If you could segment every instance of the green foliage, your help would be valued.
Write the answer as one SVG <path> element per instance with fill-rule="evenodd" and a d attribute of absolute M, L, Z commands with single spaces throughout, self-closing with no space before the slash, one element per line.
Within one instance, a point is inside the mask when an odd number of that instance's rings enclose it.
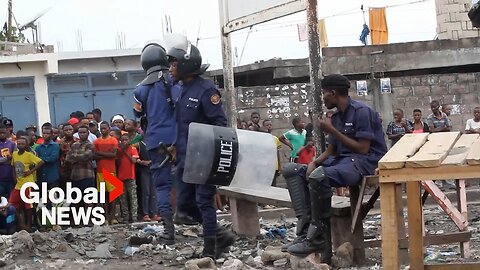
<path fill-rule="evenodd" d="M 25 42 L 25 37 L 17 28 L 12 26 L 11 36 L 11 40 L 9 41 L 14 42 L 21 43 Z M 1 32 L 0 30 L 0 41 L 6 41 L 7 35 L 7 29 L 5 26 Z"/>

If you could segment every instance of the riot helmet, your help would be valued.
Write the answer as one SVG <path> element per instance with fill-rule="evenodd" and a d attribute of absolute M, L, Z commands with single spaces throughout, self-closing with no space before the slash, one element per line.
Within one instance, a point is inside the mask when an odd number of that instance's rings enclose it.
<path fill-rule="evenodd" d="M 168 70 L 169 67 L 168 60 L 165 49 L 160 44 L 156 43 L 149 43 L 142 49 L 141 58 L 141 63 L 142 67 L 147 74 L 147 77 L 139 84 L 144 85 L 151 84 L 159 81 L 162 76 L 162 72 L 160 71 Z"/>
<path fill-rule="evenodd" d="M 197 47 L 193 45 L 187 40 L 185 36 L 174 34 L 166 37 L 167 44 L 170 43 L 168 47 L 167 56 L 169 62 L 177 61 L 177 72 L 180 79 L 181 79 L 187 76 L 192 76 L 199 75 L 205 72 L 206 68 L 208 68 L 208 65 L 202 65 L 202 59 L 201 54 Z"/>

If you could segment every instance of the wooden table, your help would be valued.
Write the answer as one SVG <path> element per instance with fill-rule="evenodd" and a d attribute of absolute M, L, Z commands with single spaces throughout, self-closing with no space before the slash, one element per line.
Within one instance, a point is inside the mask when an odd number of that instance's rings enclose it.
<path fill-rule="evenodd" d="M 480 139 L 478 134 L 462 135 L 458 132 L 449 132 L 447 133 L 419 134 L 407 134 L 379 161 L 382 244 L 382 263 L 383 269 L 399 269 L 399 238 L 397 233 L 399 226 L 395 196 L 395 184 L 400 183 L 406 183 L 407 189 L 408 231 L 409 235 L 408 241 L 410 269 L 480 269 L 480 264 L 460 264 L 424 265 L 424 228 L 420 189 L 423 180 L 467 179 L 480 178 Z M 459 225 L 468 225 L 466 218 L 466 197 L 462 197 L 459 211 L 464 215 L 463 221 L 458 217 Z M 469 249 L 468 244 L 461 246 L 463 252 Z"/>

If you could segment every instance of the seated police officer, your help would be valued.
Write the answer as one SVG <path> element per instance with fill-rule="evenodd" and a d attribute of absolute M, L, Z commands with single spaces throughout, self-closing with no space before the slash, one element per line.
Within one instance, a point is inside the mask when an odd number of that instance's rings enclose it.
<path fill-rule="evenodd" d="M 324 104 L 330 110 L 337 107 L 337 112 L 330 118 L 319 120 L 320 128 L 329 134 L 328 149 L 307 166 L 296 164 L 289 164 L 285 166 L 283 172 L 298 221 L 297 226 L 297 237 L 293 242 L 283 247 L 291 254 L 299 256 L 305 256 L 311 253 L 321 252 L 322 262 L 331 263 L 332 249 L 330 226 L 332 187 L 342 187 L 358 185 L 364 175 L 373 175 L 380 158 L 387 152 L 382 126 L 377 112 L 368 106 L 352 99 L 348 95 L 350 81 L 344 76 L 337 74 L 325 76 L 321 83 Z"/>

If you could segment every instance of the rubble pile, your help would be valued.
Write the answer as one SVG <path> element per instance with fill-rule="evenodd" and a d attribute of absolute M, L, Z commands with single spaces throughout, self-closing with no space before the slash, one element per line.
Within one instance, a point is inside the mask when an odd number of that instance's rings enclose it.
<path fill-rule="evenodd" d="M 322 264 L 320 257 L 313 254 L 304 258 L 292 256 L 280 250 L 280 246 L 296 238 L 294 220 L 282 217 L 277 220 L 261 220 L 261 235 L 255 239 L 240 237 L 227 253 L 215 261 L 210 259 L 200 258 L 203 246 L 201 226 L 176 226 L 176 244 L 172 246 L 164 245 L 158 236 L 163 232 L 163 226 L 158 223 L 137 223 L 126 225 L 103 226 L 72 228 L 56 231 L 28 233 L 24 230 L 8 236 L 0 236 L 0 268 L 5 269 L 96 269 L 100 266 L 104 269 L 131 269 L 138 267 L 149 269 L 212 269 L 229 270 L 252 269 L 330 269 L 328 265 Z M 472 233 L 471 248 L 472 255 L 470 259 L 461 259 L 458 244 L 428 247 L 425 262 L 459 262 L 480 259 L 479 245 L 480 209 L 472 204 L 469 208 L 469 220 Z M 381 258 L 380 249 L 366 249 L 366 257 L 370 259 L 365 266 L 359 267 L 352 266 L 353 260 L 353 249 L 349 242 L 335 250 L 335 256 L 332 258 L 334 269 L 381 269 Z M 429 233 L 441 233 L 455 231 L 455 226 L 443 212 L 435 206 L 425 209 L 427 229 Z M 380 216 L 374 214 L 368 216 L 364 223 L 364 227 L 366 239 L 380 236 Z M 225 227 L 231 227 L 230 222 L 222 220 L 220 224 Z"/>

